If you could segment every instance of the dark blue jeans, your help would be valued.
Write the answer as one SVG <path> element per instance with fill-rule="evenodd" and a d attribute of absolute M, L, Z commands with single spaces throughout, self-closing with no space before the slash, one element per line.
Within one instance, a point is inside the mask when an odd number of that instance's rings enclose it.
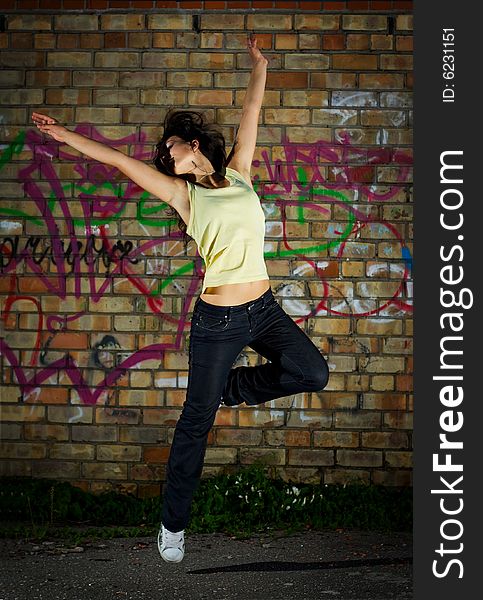
<path fill-rule="evenodd" d="M 196 302 L 192 319 L 189 346 L 189 371 L 187 395 L 175 431 L 167 467 L 167 480 L 163 500 L 162 522 L 167 529 L 174 532 L 184 529 L 188 523 L 192 498 L 201 477 L 208 434 L 213 424 L 221 401 L 227 405 L 257 405 L 273 399 L 301 392 L 322 390 L 328 383 L 328 366 L 317 347 L 284 311 L 269 289 L 257 299 L 237 306 L 219 306 L 210 304 L 199 298 Z M 232 367 L 242 349 L 247 345 L 270 361 L 264 365 Z"/>

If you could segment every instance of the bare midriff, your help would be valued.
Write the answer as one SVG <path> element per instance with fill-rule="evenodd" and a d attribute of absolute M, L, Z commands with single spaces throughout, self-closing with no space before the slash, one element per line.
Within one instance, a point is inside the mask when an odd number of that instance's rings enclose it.
<path fill-rule="evenodd" d="M 207 287 L 204 293 L 200 294 L 201 299 L 210 304 L 225 306 L 232 306 L 242 304 L 256 299 L 271 287 L 268 279 L 263 280 L 243 283 L 227 284 L 214 287 Z"/>

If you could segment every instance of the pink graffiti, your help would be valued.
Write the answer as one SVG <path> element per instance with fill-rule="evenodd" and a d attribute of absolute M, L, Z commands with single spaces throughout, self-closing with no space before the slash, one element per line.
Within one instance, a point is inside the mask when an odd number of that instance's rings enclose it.
<path fill-rule="evenodd" d="M 49 314 L 45 320 L 40 301 L 33 296 L 16 293 L 18 278 L 16 270 L 22 260 L 38 277 L 47 291 L 61 299 L 67 298 L 67 274 L 62 260 L 58 260 L 57 273 L 44 273 L 27 249 L 11 261 L 7 270 L 11 272 L 8 296 L 1 319 L 7 323 L 15 303 L 21 300 L 31 301 L 37 310 L 38 320 L 37 331 L 29 366 L 36 367 L 35 375 L 29 376 L 20 363 L 16 353 L 4 339 L 0 340 L 0 352 L 10 364 L 23 396 L 26 396 L 60 370 L 64 371 L 75 386 L 82 402 L 92 405 L 97 403 L 102 393 L 134 366 L 146 360 L 164 359 L 166 350 L 181 350 L 188 318 L 203 272 L 201 259 L 197 254 L 194 270 L 187 287 L 180 316 L 176 317 L 163 311 L 163 298 L 152 296 L 152 290 L 126 260 L 117 260 L 112 271 L 104 275 L 104 281 L 97 287 L 93 261 L 88 261 L 88 273 L 81 273 L 79 261 L 73 265 L 74 295 L 79 298 L 86 294 L 81 290 L 81 277 L 88 281 L 90 298 L 94 302 L 100 301 L 109 289 L 114 276 L 123 275 L 146 301 L 149 310 L 160 318 L 176 325 L 175 340 L 171 343 L 152 344 L 134 352 L 108 373 L 92 390 L 82 375 L 82 369 L 69 354 L 43 368 L 39 368 L 39 358 L 41 334 L 45 321 L 47 330 L 54 334 L 68 329 L 68 324 L 85 314 L 82 310 L 70 316 Z M 277 195 L 275 203 L 282 216 L 282 245 L 287 250 L 293 249 L 287 233 L 286 207 L 300 205 L 299 197 L 319 187 L 329 190 L 356 190 L 371 202 L 391 200 L 410 173 L 411 156 L 401 151 L 385 148 L 355 148 L 344 135 L 339 143 L 332 144 L 322 141 L 311 144 L 297 144 L 285 139 L 283 143 L 284 159 L 270 163 L 267 153 L 262 153 L 266 175 L 260 181 L 260 196 Z M 78 239 L 68 201 L 52 163 L 54 157 L 75 163 L 75 171 L 81 176 L 79 185 L 117 184 L 118 170 L 97 163 L 86 168 L 85 160 L 70 153 L 53 141 L 47 143 L 34 131 L 29 131 L 25 140 L 34 157 L 31 164 L 18 172 L 26 194 L 32 199 L 45 222 L 55 256 L 62 256 L 61 237 L 58 224 L 49 207 L 48 198 L 37 181 L 48 182 L 67 225 L 69 242 L 76 248 Z M 120 215 L 127 201 L 139 198 L 141 189 L 129 181 L 123 197 L 78 195 L 85 223 L 85 237 L 93 234 L 92 215 L 100 219 Z M 405 285 L 410 273 L 407 265 L 392 298 L 376 310 L 357 314 L 338 312 L 327 304 L 330 287 L 316 261 L 307 254 L 297 253 L 297 258 L 311 266 L 323 285 L 324 297 L 310 313 L 298 319 L 299 323 L 323 310 L 340 315 L 367 316 L 380 312 L 392 303 L 405 312 L 413 309 L 404 299 Z M 348 203 L 322 193 L 314 193 L 314 198 L 337 204 L 353 214 L 358 219 L 350 234 L 355 236 L 369 223 L 379 223 L 390 231 L 401 246 L 405 244 L 396 228 L 386 221 L 376 221 Z M 91 126 L 77 126 L 76 131 L 113 146 L 132 145 L 134 149 L 133 157 L 144 160 L 149 158 L 144 134 L 138 139 L 133 135 L 114 141 L 106 139 Z M 368 183 L 374 180 L 375 165 L 392 165 L 397 167 L 397 182 L 383 191 L 375 189 Z M 130 254 L 130 258 L 141 257 L 152 249 L 180 239 L 180 232 L 149 238 Z M 100 225 L 96 234 L 108 252 L 113 249 L 107 226 Z M 303 206 L 318 211 L 325 211 L 324 207 L 313 201 Z M 343 259 L 346 240 L 340 244 L 336 258 Z M 299 168 L 304 169 L 305 179 L 300 178 Z M 351 162 L 361 162 L 360 166 L 349 166 Z M 329 178 L 323 174 L 327 167 Z"/>

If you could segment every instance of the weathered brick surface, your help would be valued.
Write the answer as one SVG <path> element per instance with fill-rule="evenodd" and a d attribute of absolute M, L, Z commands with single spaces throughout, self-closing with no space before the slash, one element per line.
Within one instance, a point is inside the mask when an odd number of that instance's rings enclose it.
<path fill-rule="evenodd" d="M 282 449 L 260 448 L 240 448 L 240 463 L 244 465 L 262 462 L 268 465 L 282 465 L 286 464 L 286 450 Z"/>
<path fill-rule="evenodd" d="M 204 30 L 224 31 L 229 30 L 237 30 L 244 29 L 244 15 L 240 14 L 206 14 L 201 16 L 201 29 Z M 213 36 L 217 34 L 209 34 Z"/>
<path fill-rule="evenodd" d="M 108 480 L 110 479 L 127 480 L 127 465 L 119 463 L 89 462 L 81 464 L 82 475 L 89 479 L 95 479 Z"/>
<path fill-rule="evenodd" d="M 347 50 L 370 50 L 370 37 L 367 33 L 362 34 L 358 33 L 348 33 L 346 36 L 346 44 Z"/>
<path fill-rule="evenodd" d="M 0 43 L 2 123 L 0 141 L 10 152 L 0 174 L 0 201 L 10 212 L 2 217 L 2 239 L 19 237 L 15 251 L 8 240 L 0 280 L 4 336 L 1 388 L 2 449 L 0 470 L 3 474 L 61 478 L 95 492 L 118 490 L 148 497 L 159 495 L 175 427 L 187 394 L 189 325 L 195 295 L 200 291 L 202 265 L 192 242 L 185 251 L 159 201 L 131 184 L 121 174 L 39 135 L 30 122 L 30 109 L 45 111 L 70 127 L 149 163 L 169 106 L 201 109 L 221 126 L 230 150 L 240 118 L 251 65 L 245 49 L 247 32 L 254 31 L 269 61 L 266 95 L 259 121 L 259 143 L 252 168 L 266 217 L 266 259 L 274 293 L 284 309 L 327 358 L 331 376 L 325 391 L 292 395 L 255 408 L 221 408 L 209 437 L 204 477 L 261 461 L 287 481 L 339 484 L 411 485 L 412 375 L 412 279 L 405 266 L 412 251 L 412 16 L 409 11 L 359 8 L 317 11 L 294 8 L 284 12 L 242 9 L 197 10 L 198 30 L 191 10 L 124 10 L 120 2 L 95 10 L 74 11 L 54 7 L 34 15 L 10 5 Z M 86 243 L 90 226 L 96 250 L 74 262 L 69 244 Z M 246 348 L 239 360 L 250 365 L 260 364 L 257 353 Z M 41 261 L 35 265 L 24 250 L 36 244 Z"/>
<path fill-rule="evenodd" d="M 339 28 L 340 18 L 338 15 L 331 15 L 299 14 L 295 16 L 295 30 L 303 30 L 307 29 L 312 30 L 333 30 Z"/>
<path fill-rule="evenodd" d="M 387 17 L 375 15 L 342 15 L 342 28 L 348 30 L 368 30 L 372 31 L 377 30 L 385 30 L 387 27 Z"/>
<path fill-rule="evenodd" d="M 40 30 L 52 30 L 52 17 L 48 15 L 20 14 L 14 14 L 9 17 L 8 26 L 9 30 L 25 30 L 29 31 Z"/>
<path fill-rule="evenodd" d="M 83 443 L 70 443 L 68 444 L 56 444 L 51 447 L 49 451 L 49 457 L 52 459 L 61 459 L 84 460 L 93 460 L 95 455 L 95 446 Z"/>
<path fill-rule="evenodd" d="M 382 452 L 374 451 L 348 450 L 337 450 L 336 455 L 336 461 L 338 465 L 350 467 L 381 467 L 383 463 L 383 459 Z"/>
<path fill-rule="evenodd" d="M 5 459 L 17 459 L 21 458 L 26 459 L 41 459 L 46 457 L 46 445 L 39 443 L 28 443 L 2 442 L 0 445 L 0 458 Z"/>
<path fill-rule="evenodd" d="M 325 431 L 314 431 L 314 446 L 321 447 L 357 447 L 359 444 L 359 434 L 355 432 Z"/>
<path fill-rule="evenodd" d="M 94 30 L 99 30 L 98 15 L 74 15 L 70 14 L 68 15 L 63 15 L 55 16 L 54 21 L 54 31 L 60 31 L 65 30 L 72 31 L 81 30 L 79 31 Z M 106 22 L 106 17 L 101 17 L 101 29 L 114 29 L 113 25 L 115 24 L 115 20 L 114 15 L 110 17 L 109 22 Z M 37 24 L 37 17 L 35 20 L 36 28 L 39 28 Z M 124 20 L 124 24 L 128 24 Z"/>
<path fill-rule="evenodd" d="M 345 467 L 347 468 L 329 469 L 325 469 L 324 483 L 329 484 L 343 485 L 350 484 L 369 484 L 371 475 L 370 471 L 361 469 L 352 469 Z"/>

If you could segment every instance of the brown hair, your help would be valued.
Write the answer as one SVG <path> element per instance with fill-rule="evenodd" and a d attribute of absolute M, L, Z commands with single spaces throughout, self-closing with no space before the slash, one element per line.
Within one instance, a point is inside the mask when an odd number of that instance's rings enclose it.
<path fill-rule="evenodd" d="M 166 175 L 180 178 L 202 186 L 203 184 L 197 183 L 195 175 L 191 173 L 179 174 L 174 173 L 174 162 L 166 145 L 167 140 L 172 136 L 176 136 L 190 143 L 197 139 L 201 151 L 214 167 L 215 173 L 210 176 L 210 182 L 214 184 L 222 182 L 225 176 L 227 163 L 231 158 L 232 152 L 227 159 L 225 145 L 225 138 L 216 125 L 207 121 L 204 114 L 197 111 L 189 110 L 170 109 L 164 118 L 164 131 L 162 137 L 156 145 L 153 159 L 153 163 L 157 170 Z M 186 225 L 174 208 L 168 207 L 172 215 L 178 215 L 178 227 L 183 233 L 185 248 L 190 238 L 186 232 Z"/>

